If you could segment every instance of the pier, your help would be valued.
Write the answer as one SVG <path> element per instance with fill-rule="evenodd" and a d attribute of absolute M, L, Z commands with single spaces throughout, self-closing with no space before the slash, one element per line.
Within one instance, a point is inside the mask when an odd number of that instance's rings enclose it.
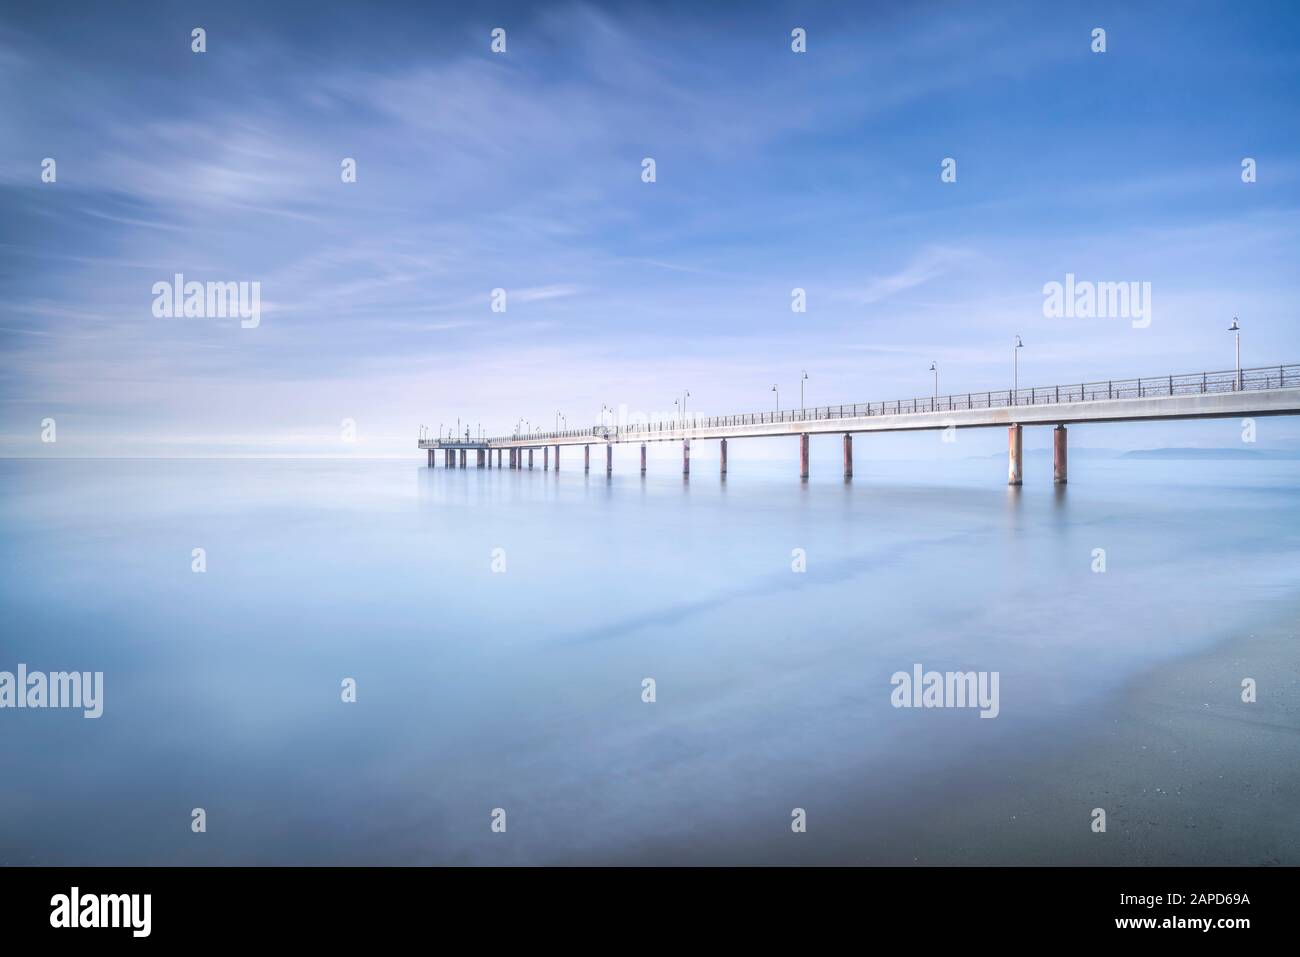
<path fill-rule="evenodd" d="M 448 437 L 419 439 L 418 448 L 427 450 L 429 467 L 436 465 L 436 452 L 443 451 L 445 467 L 466 467 L 466 453 L 474 450 L 478 468 L 497 466 L 521 469 L 527 451 L 527 468 L 533 469 L 533 451 L 542 449 L 542 468 L 549 471 L 552 454 L 558 472 L 562 446 L 583 446 L 583 471 L 591 471 L 591 445 L 605 445 L 605 474 L 613 474 L 613 445 L 640 443 L 640 474 L 645 475 L 647 442 L 681 442 L 683 477 L 689 477 L 691 442 L 719 441 L 721 475 L 727 473 L 727 443 L 731 439 L 786 436 L 799 438 L 799 477 L 809 478 L 809 443 L 814 434 L 842 435 L 844 478 L 853 478 L 853 436 L 881 432 L 1005 427 L 1008 431 L 1008 485 L 1023 483 L 1023 434 L 1026 427 L 1051 427 L 1054 484 L 1068 482 L 1068 426 L 1075 424 L 1250 417 L 1300 414 L 1300 364 L 1100 381 L 875 402 L 832 405 L 785 411 L 757 412 L 626 425 L 598 425 L 585 429 L 476 439 Z"/>

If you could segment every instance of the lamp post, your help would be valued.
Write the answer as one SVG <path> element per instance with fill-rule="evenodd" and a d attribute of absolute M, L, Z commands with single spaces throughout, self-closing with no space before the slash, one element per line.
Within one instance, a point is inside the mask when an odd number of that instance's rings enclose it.
<path fill-rule="evenodd" d="M 774 384 L 771 391 L 775 394 L 775 407 L 778 414 L 780 410 L 779 401 L 779 390 L 778 385 Z"/>
<path fill-rule="evenodd" d="M 809 378 L 806 370 L 801 370 L 800 389 L 800 406 L 801 414 L 804 410 L 805 405 L 804 396 L 804 384 Z"/>
<path fill-rule="evenodd" d="M 929 369 L 934 373 L 934 397 L 937 398 L 939 394 L 939 387 L 937 363 L 933 360 Z"/>
<path fill-rule="evenodd" d="M 1016 334 L 1015 341 L 1015 345 L 1013 349 L 1013 404 L 1016 404 L 1018 397 L 1018 351 L 1024 346 L 1020 336 Z"/>
<path fill-rule="evenodd" d="M 1241 391 L 1242 387 L 1241 357 L 1240 346 L 1240 327 L 1238 318 L 1234 316 L 1231 325 L 1228 330 L 1234 332 L 1235 340 L 1236 364 L 1235 387 L 1235 391 Z"/>

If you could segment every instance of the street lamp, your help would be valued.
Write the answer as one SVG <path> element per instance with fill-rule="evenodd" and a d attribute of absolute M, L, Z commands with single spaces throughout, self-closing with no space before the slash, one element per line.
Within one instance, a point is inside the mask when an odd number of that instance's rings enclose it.
<path fill-rule="evenodd" d="M 1240 328 L 1238 318 L 1234 316 L 1231 325 L 1228 330 L 1234 332 L 1235 337 L 1236 357 L 1236 364 L 1235 391 L 1241 391 L 1242 385 L 1241 360 L 1240 345 Z"/>
<path fill-rule="evenodd" d="M 778 386 L 774 384 L 771 391 L 776 394 L 775 402 L 776 410 L 779 414 L 780 409 L 779 406 L 779 391 Z"/>
<path fill-rule="evenodd" d="M 682 412 L 683 424 L 685 423 L 686 416 L 687 400 L 691 395 L 688 390 L 683 393 L 682 405 L 681 408 Z"/>
<path fill-rule="evenodd" d="M 801 370 L 800 389 L 800 406 L 801 414 L 804 410 L 804 383 L 809 378 L 806 370 Z"/>
<path fill-rule="evenodd" d="M 932 361 L 930 369 L 934 374 L 934 395 L 936 399 L 939 395 L 938 372 L 937 365 L 935 361 Z"/>
<path fill-rule="evenodd" d="M 1016 404 L 1018 397 L 1018 351 L 1024 346 L 1020 336 L 1016 334 L 1015 339 L 1015 345 L 1013 351 L 1013 404 Z"/>

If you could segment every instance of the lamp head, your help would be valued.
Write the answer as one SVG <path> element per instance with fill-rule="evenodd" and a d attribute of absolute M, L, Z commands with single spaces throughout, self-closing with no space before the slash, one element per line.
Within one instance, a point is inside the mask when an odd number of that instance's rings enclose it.
<path fill-rule="evenodd" d="M 1234 316 L 1231 325 L 1227 331 L 1239 331 L 1240 329 L 1238 318 Z"/>

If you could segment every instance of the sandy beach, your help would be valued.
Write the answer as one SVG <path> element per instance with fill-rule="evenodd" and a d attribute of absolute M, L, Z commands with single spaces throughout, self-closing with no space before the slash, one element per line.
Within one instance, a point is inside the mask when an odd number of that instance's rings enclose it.
<path fill-rule="evenodd" d="M 949 855 L 934 847 L 934 857 L 955 863 L 1161 865 L 1294 865 L 1300 862 L 1300 614 L 1293 614 L 1206 653 L 1171 663 L 1136 680 L 1122 693 L 1106 723 L 1079 742 L 1047 756 L 1033 768 L 1016 766 L 1001 789 L 974 802 L 966 812 L 988 826 L 963 839 Z M 1107 832 L 1092 833 L 1089 817 L 1094 806 L 1107 810 Z M 1242 679 L 1253 678 L 1258 688 L 1255 703 L 1242 702 Z"/>
<path fill-rule="evenodd" d="M 777 823 L 784 811 L 773 807 L 773 832 L 764 836 L 712 829 L 689 842 L 639 848 L 634 855 L 606 863 L 714 862 L 735 864 L 1008 865 L 1292 865 L 1300 863 L 1300 625 L 1300 613 L 1288 612 L 1208 651 L 1172 661 L 1147 672 L 1075 717 L 1067 736 L 1040 739 L 1012 754 L 1003 748 L 972 755 L 970 762 L 908 777 L 905 791 L 884 777 L 854 798 L 809 810 L 809 832 L 797 835 Z M 1256 679 L 1257 701 L 1242 702 L 1242 679 Z M 1093 809 L 1106 810 L 1106 832 L 1093 832 Z"/>

